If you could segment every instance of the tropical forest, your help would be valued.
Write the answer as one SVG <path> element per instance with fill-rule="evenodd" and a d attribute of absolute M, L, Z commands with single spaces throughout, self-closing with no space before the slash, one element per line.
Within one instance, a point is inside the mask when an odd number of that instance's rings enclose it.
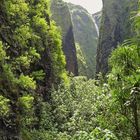
<path fill-rule="evenodd" d="M 64 0 L 0 0 L 0 140 L 140 140 L 140 0 L 102 0 L 103 6 L 101 10 L 95 13 L 91 13 L 83 6 L 68 2 Z M 98 5 L 90 4 L 94 9 Z M 84 0 L 96 2 L 100 0 Z"/>

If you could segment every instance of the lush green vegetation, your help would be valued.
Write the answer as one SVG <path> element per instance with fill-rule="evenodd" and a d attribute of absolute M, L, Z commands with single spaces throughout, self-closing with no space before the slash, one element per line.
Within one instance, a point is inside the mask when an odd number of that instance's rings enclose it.
<path fill-rule="evenodd" d="M 67 77 L 65 69 L 65 58 L 62 51 L 61 46 L 61 37 L 59 31 L 55 25 L 50 19 L 49 2 L 48 0 L 38 1 L 34 0 L 30 1 L 20 0 L 17 1 L 13 0 L 2 1 L 0 3 L 0 56 L 0 105 L 0 137 L 3 139 L 10 139 L 14 140 L 18 137 L 22 137 L 22 131 L 35 129 L 39 128 L 41 112 L 38 112 L 41 101 L 39 100 L 49 101 L 50 99 L 51 93 L 49 92 L 53 85 L 55 86 L 57 82 L 57 84 L 62 80 L 67 83 Z"/>
<path fill-rule="evenodd" d="M 140 21 L 139 10 L 132 19 L 134 20 L 133 28 L 135 36 L 118 47 L 112 54 L 109 60 L 110 68 L 110 72 L 104 78 L 101 73 L 98 76 L 98 80 L 88 79 L 85 77 L 77 77 L 67 76 L 65 69 L 65 58 L 62 51 L 61 44 L 61 36 L 54 22 L 50 20 L 49 1 L 47 0 L 38 1 L 34 0 L 29 1 L 21 0 L 17 1 L 13 0 L 0 1 L 0 83 L 0 139 L 5 140 L 89 140 L 140 140 L 140 56 L 140 51 L 139 47 L 140 43 L 139 39 L 140 35 Z M 79 49 L 79 57 L 83 56 Z"/>

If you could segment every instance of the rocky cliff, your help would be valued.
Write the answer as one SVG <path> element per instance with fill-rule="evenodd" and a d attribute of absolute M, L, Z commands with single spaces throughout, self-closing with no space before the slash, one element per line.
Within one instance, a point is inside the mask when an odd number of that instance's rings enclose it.
<path fill-rule="evenodd" d="M 66 57 L 66 65 L 67 69 L 71 74 L 71 71 L 74 75 L 78 75 L 78 68 L 76 52 L 74 37 L 73 33 L 73 29 L 71 19 L 71 17 L 68 6 L 67 7 L 67 3 L 66 3 L 61 0 L 52 0 L 51 7 L 52 14 L 52 18 L 61 29 L 62 34 L 63 38 L 63 50 Z"/>
<path fill-rule="evenodd" d="M 108 65 L 108 59 L 113 49 L 115 49 L 119 43 L 122 43 L 123 41 L 131 36 L 130 25 L 130 19 L 131 11 L 132 11 L 136 8 L 137 2 L 137 0 L 103 0 L 103 12 L 101 24 L 99 40 L 97 52 L 97 62 L 96 71 L 97 73 L 101 72 L 105 75 L 108 71 L 109 70 Z"/>
<path fill-rule="evenodd" d="M 79 75 L 82 75 L 90 77 L 94 77 L 96 66 L 96 53 L 98 36 L 99 32 L 98 30 L 98 26 L 95 20 L 95 18 L 93 18 L 91 14 L 89 14 L 87 10 L 80 6 L 71 4 L 69 2 L 69 7 L 71 14 L 73 24 L 73 28 L 75 41 L 77 44 L 77 55 L 78 59 Z"/>

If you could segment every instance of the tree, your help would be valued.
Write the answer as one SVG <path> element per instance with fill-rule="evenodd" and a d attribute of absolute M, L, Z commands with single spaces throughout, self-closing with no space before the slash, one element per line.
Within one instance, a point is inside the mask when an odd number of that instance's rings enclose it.
<path fill-rule="evenodd" d="M 58 84 L 62 80 L 66 81 L 67 77 L 65 66 L 65 59 L 62 51 L 61 44 L 61 37 L 59 31 L 55 25 L 50 19 L 49 2 L 48 0 L 37 1 L 35 0 L 30 1 L 20 0 L 17 1 L 13 0 L 2 1 L 0 3 L 0 19 L 1 23 L 0 28 L 0 86 L 0 96 L 3 101 L 1 102 L 2 106 L 2 112 L 6 115 L 0 117 L 0 136 L 4 139 L 19 139 L 22 130 L 30 130 L 36 126 L 39 126 L 39 119 L 41 113 L 38 113 L 38 106 L 42 100 L 46 101 L 50 101 L 51 97 L 50 90 L 52 86 Z"/>

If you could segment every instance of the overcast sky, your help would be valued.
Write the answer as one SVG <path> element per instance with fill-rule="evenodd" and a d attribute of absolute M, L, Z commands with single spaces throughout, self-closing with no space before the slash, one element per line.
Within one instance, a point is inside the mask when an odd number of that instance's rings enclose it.
<path fill-rule="evenodd" d="M 87 9 L 90 13 L 94 13 L 100 11 L 102 8 L 102 0 L 64 0 L 64 1 L 73 3 L 74 4 L 80 5 Z"/>

